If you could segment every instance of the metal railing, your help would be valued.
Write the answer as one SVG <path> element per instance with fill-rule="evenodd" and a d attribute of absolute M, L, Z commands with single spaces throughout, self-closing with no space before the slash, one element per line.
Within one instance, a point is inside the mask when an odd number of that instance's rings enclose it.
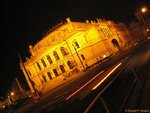
<path fill-rule="evenodd" d="M 130 94 L 131 94 L 132 91 L 135 85 L 135 83 L 138 83 L 140 87 L 141 88 L 142 88 L 142 84 L 133 67 L 131 63 L 127 63 L 117 74 L 104 88 L 100 91 L 90 104 L 85 110 L 84 113 L 92 113 L 96 112 L 101 113 L 107 112 L 105 113 L 122 113 L 123 111 Z M 123 87 L 126 87 L 126 91 L 124 91 L 126 96 L 122 97 L 119 97 L 123 99 L 119 99 L 124 101 L 120 103 L 122 104 L 117 108 L 116 106 L 111 109 L 109 108 L 111 108 L 109 102 L 106 102 L 103 96 L 105 95 L 104 93 L 108 90 L 110 90 L 111 85 L 113 85 L 116 79 L 119 79 L 125 77 L 130 81 L 130 83 L 128 82 L 129 83 L 125 86 Z M 124 71 L 126 71 L 126 70 L 130 71 L 131 74 L 127 77 L 125 76 L 121 76 Z M 117 111 L 113 111 L 112 109 L 117 109 Z M 124 83 L 123 84 L 119 84 L 121 87 L 121 85 L 125 85 Z M 99 110 L 102 108 L 104 110 Z M 130 87 L 130 88 L 128 87 L 129 85 Z M 110 95 L 113 96 L 113 94 Z M 109 101 L 108 98 L 107 100 Z M 129 80 L 130 79 L 132 80 Z M 114 102 L 113 103 L 114 105 Z"/>

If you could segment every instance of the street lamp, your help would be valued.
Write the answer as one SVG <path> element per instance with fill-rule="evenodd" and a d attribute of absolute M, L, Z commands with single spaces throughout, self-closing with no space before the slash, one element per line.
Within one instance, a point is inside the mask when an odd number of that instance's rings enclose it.
<path fill-rule="evenodd" d="M 72 45 L 73 47 L 79 60 L 85 72 L 86 69 L 78 53 L 75 46 L 74 45 L 73 43 Z"/>
<path fill-rule="evenodd" d="M 148 32 L 150 31 L 149 29 L 148 29 L 145 30 Z"/>
<path fill-rule="evenodd" d="M 149 33 L 150 29 L 148 24 L 146 22 L 143 16 L 143 14 L 147 13 L 149 9 L 148 8 L 147 6 L 144 6 L 139 9 L 137 7 L 137 12 L 138 16 L 143 23 L 145 27 L 145 30 L 144 31 L 148 33 Z"/>
<path fill-rule="evenodd" d="M 145 26 L 146 26 L 147 29 L 148 27 L 148 25 L 146 23 L 142 13 L 146 13 L 148 9 L 147 7 L 142 7 L 140 11 L 137 7 L 137 13 Z"/>
<path fill-rule="evenodd" d="M 14 92 L 11 92 L 11 96 L 14 96 Z"/>
<path fill-rule="evenodd" d="M 16 96 L 14 91 L 11 91 L 8 96 L 8 97 L 10 104 L 14 104 L 15 100 L 16 100 Z"/>
<path fill-rule="evenodd" d="M 142 14 L 143 13 L 147 12 L 148 8 L 146 7 L 142 7 L 141 10 Z"/>

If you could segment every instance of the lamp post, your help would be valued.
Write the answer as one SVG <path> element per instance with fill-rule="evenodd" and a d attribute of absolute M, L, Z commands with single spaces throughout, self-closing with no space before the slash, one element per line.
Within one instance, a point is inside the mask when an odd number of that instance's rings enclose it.
<path fill-rule="evenodd" d="M 139 8 L 141 9 L 137 8 L 137 14 L 139 18 L 142 22 L 144 26 L 144 31 L 146 34 L 144 35 L 148 35 L 150 31 L 150 27 L 149 26 L 145 20 L 143 16 L 146 12 L 147 14 L 149 10 L 147 6 L 142 6 L 144 7 Z M 144 39 L 145 39 L 145 38 L 144 37 Z"/>
<path fill-rule="evenodd" d="M 19 89 L 22 96 L 25 97 L 26 95 L 23 89 L 20 84 L 20 83 L 16 77 L 15 79 Z"/>
<path fill-rule="evenodd" d="M 149 31 L 149 27 L 147 23 L 146 23 L 144 18 L 143 15 L 144 13 L 148 12 L 148 8 L 147 7 L 143 7 L 139 10 L 137 7 L 137 13 L 141 20 L 145 26 L 146 27 L 146 31 Z"/>
<path fill-rule="evenodd" d="M 84 71 L 86 70 L 86 69 L 78 53 L 75 46 L 74 45 L 73 43 L 72 45 L 73 47 L 79 60 L 82 66 Z"/>
<path fill-rule="evenodd" d="M 14 91 L 11 91 L 9 95 L 8 96 L 9 99 L 11 104 L 14 104 L 15 100 L 15 95 Z"/>

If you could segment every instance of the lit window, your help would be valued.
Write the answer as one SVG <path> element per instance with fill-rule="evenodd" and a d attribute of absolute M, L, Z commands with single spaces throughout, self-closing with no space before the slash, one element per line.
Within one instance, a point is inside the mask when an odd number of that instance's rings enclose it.
<path fill-rule="evenodd" d="M 81 54 L 82 61 L 83 60 L 85 60 L 85 58 L 83 54 Z"/>
<path fill-rule="evenodd" d="M 67 64 L 70 69 L 73 69 L 74 65 L 73 62 L 69 61 L 68 60 Z"/>
<path fill-rule="evenodd" d="M 42 76 L 44 82 L 47 82 L 46 78 L 43 74 Z"/>
<path fill-rule="evenodd" d="M 60 50 L 63 56 L 66 56 L 68 54 L 66 49 L 63 47 L 61 47 Z"/>
<path fill-rule="evenodd" d="M 67 72 L 66 71 L 63 65 L 60 65 L 60 68 L 62 72 L 63 73 Z"/>
<path fill-rule="evenodd" d="M 53 62 L 50 56 L 48 55 L 47 54 L 47 59 L 50 64 L 54 63 Z"/>
<path fill-rule="evenodd" d="M 74 43 L 76 48 L 80 48 L 80 47 L 77 41 L 75 42 Z"/>
<path fill-rule="evenodd" d="M 41 69 L 41 67 L 37 61 L 37 66 L 40 71 Z"/>
<path fill-rule="evenodd" d="M 49 72 L 47 72 L 47 74 L 50 80 L 52 79 L 51 73 Z"/>
<path fill-rule="evenodd" d="M 54 50 L 53 54 L 56 60 L 60 59 L 57 52 L 55 51 Z"/>
<path fill-rule="evenodd" d="M 46 67 L 47 66 L 44 60 L 42 58 L 41 61 L 44 67 Z"/>
<path fill-rule="evenodd" d="M 56 69 L 53 69 L 53 73 L 54 73 L 56 77 L 59 76 L 59 75 Z"/>

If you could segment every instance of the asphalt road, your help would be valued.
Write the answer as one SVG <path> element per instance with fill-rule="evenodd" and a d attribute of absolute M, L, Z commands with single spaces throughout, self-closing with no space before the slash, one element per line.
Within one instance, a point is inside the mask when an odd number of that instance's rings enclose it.
<path fill-rule="evenodd" d="M 134 46 L 129 50 L 121 52 L 105 60 L 105 62 L 101 62 L 95 65 L 94 69 L 88 69 L 85 73 L 81 78 L 69 83 L 58 90 L 51 92 L 45 96 L 41 98 L 40 102 L 30 104 L 15 111 L 15 113 L 81 113 L 85 112 L 94 113 L 105 113 L 106 111 L 112 113 L 116 113 L 129 112 L 129 110 L 144 110 L 144 109 L 148 110 L 149 102 L 144 100 L 150 99 L 146 95 L 150 94 L 148 92 L 142 95 L 136 92 L 145 92 L 144 88 L 150 88 L 146 86 L 149 84 L 144 81 L 148 81 L 148 75 L 150 75 L 149 71 L 150 67 L 149 65 L 150 61 L 150 42 L 147 42 Z M 97 85 L 98 85 L 94 90 L 93 88 Z M 99 95 L 97 99 L 94 98 Z M 139 107 L 144 106 L 143 109 Z M 95 104 L 90 104 L 93 102 Z M 146 105 L 144 105 L 145 103 L 146 101 Z"/>

